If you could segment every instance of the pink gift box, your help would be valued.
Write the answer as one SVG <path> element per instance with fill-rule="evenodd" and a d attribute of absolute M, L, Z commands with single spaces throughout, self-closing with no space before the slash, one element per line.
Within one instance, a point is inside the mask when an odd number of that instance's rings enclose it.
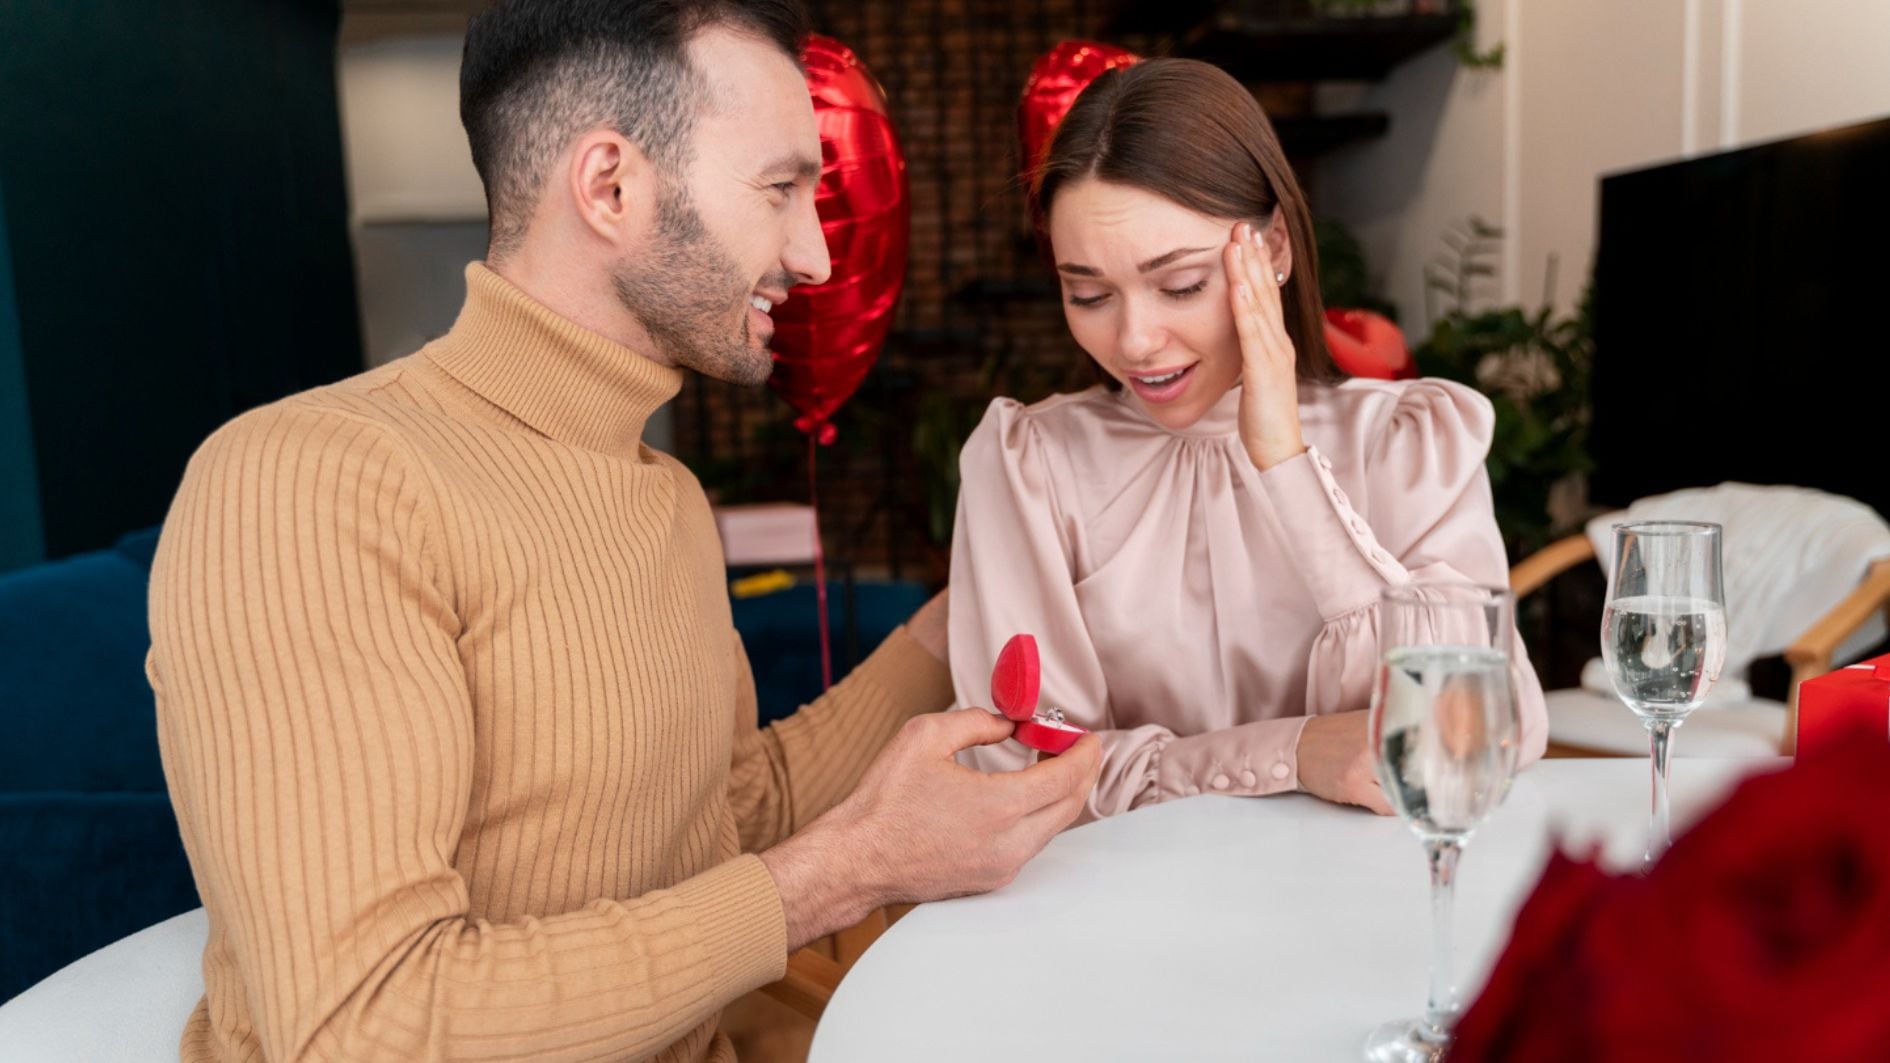
<path fill-rule="evenodd" d="M 809 505 L 790 503 L 714 506 L 714 516 L 723 545 L 725 564 L 732 566 L 812 564 L 815 559 L 818 528 L 815 510 Z"/>

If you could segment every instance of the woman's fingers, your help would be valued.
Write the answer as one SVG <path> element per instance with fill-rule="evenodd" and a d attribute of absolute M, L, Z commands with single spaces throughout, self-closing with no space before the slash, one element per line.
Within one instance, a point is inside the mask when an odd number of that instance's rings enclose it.
<path fill-rule="evenodd" d="M 1292 362 L 1291 340 L 1285 333 L 1279 287 L 1270 255 L 1254 226 L 1242 222 L 1235 229 L 1226 258 L 1231 291 L 1230 298 L 1239 337 L 1247 360 L 1262 356 Z"/>
<path fill-rule="evenodd" d="M 1225 267 L 1229 280 L 1230 304 L 1243 357 L 1243 363 L 1250 364 L 1261 354 L 1265 335 L 1254 290 L 1250 264 L 1253 256 L 1249 248 L 1237 236 L 1229 245 L 1225 254 Z"/>
<path fill-rule="evenodd" d="M 1241 233 L 1257 305 L 1263 320 L 1274 322 L 1279 320 L 1280 303 L 1279 296 L 1279 284 L 1270 253 L 1257 227 L 1243 223 Z"/>
<path fill-rule="evenodd" d="M 1375 779 L 1359 789 L 1356 795 L 1357 803 L 1362 806 L 1381 816 L 1389 816 L 1395 813 L 1381 785 Z"/>

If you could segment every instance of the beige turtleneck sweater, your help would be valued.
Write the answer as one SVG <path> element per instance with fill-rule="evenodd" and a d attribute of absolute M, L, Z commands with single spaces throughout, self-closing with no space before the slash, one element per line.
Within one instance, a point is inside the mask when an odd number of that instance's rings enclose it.
<path fill-rule="evenodd" d="M 752 681 L 731 621 L 717 534 L 701 487 L 676 460 L 640 444 L 645 418 L 679 391 L 680 375 L 558 316 L 476 263 L 462 315 L 448 335 L 395 364 L 246 413 L 211 437 L 192 460 L 166 526 L 152 574 L 150 661 L 165 770 L 211 930 L 204 960 L 206 991 L 182 1038 L 183 1059 L 732 1059 L 716 1020 L 724 1003 L 783 975 L 787 943 L 780 896 L 756 852 L 796 831 L 848 793 L 879 748 L 907 717 L 951 702 L 948 671 L 901 630 L 834 691 L 788 720 L 757 731 Z"/>

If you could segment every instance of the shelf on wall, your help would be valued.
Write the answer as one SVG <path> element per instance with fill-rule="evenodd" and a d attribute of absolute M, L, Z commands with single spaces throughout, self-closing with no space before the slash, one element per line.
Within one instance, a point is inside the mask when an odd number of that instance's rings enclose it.
<path fill-rule="evenodd" d="M 1223 10 L 1199 25 L 1178 35 L 1174 54 L 1215 63 L 1245 83 L 1348 80 L 1375 81 L 1384 78 L 1393 67 L 1450 39 L 1458 29 L 1456 14 L 1389 16 L 1270 18 Z"/>
<path fill-rule="evenodd" d="M 1322 5 L 1316 0 L 1121 0 L 1103 26 L 1104 37 L 1131 35 L 1167 37 L 1173 44 L 1169 54 L 1214 62 L 1247 83 L 1381 79 L 1395 66 L 1451 38 L 1457 32 L 1462 0 L 1410 0 L 1402 14 L 1339 13 L 1339 5 Z"/>

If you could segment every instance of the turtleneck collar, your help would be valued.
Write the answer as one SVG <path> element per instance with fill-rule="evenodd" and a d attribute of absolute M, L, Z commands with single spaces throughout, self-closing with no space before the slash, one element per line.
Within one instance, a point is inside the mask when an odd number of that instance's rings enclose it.
<path fill-rule="evenodd" d="M 614 341 L 563 318 L 478 261 L 466 267 L 467 298 L 453 329 L 425 349 L 425 356 L 459 382 L 551 439 L 587 450 L 620 455 L 636 454 L 647 419 L 681 390 L 681 372 L 660 365 Z"/>

